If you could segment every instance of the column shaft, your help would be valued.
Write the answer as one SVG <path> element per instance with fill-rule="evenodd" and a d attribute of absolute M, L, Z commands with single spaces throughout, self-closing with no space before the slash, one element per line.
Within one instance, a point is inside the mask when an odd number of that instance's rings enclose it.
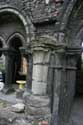
<path fill-rule="evenodd" d="M 47 81 L 48 67 L 49 55 L 48 51 L 42 50 L 37 50 L 39 51 L 34 51 L 33 56 L 33 71 L 32 80 L 33 78 L 32 85 L 32 92 L 35 94 L 43 95 L 46 94 L 47 85 Z"/>
<path fill-rule="evenodd" d="M 51 66 L 53 69 L 53 78 L 51 86 L 52 87 L 51 98 L 51 102 L 52 106 L 51 104 L 52 110 L 51 109 L 52 114 L 52 118 L 51 123 L 52 125 L 56 125 L 57 124 L 58 116 L 59 107 L 60 95 L 60 91 L 62 80 L 61 82 L 62 68 L 62 54 L 58 53 L 55 53 L 54 56 L 54 61 L 52 65 Z"/>

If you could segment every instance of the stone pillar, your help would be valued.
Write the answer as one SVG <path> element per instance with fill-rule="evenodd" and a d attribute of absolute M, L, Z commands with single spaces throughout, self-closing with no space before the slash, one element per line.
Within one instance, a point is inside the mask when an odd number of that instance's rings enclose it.
<path fill-rule="evenodd" d="M 32 80 L 32 93 L 30 93 L 25 97 L 25 101 L 26 105 L 25 109 L 27 117 L 35 124 L 41 124 L 39 123 L 44 120 L 45 121 L 50 125 L 51 114 L 50 105 L 50 99 L 47 93 L 47 82 L 48 68 L 49 62 L 50 50 L 49 52 L 50 48 L 50 47 L 44 43 L 46 41 L 34 41 L 32 44 L 31 48 L 32 52 L 33 59 L 33 63 Z M 36 123 L 35 122 L 36 120 Z"/>
<path fill-rule="evenodd" d="M 48 72 L 47 85 L 47 94 L 49 95 L 51 102 L 51 113 L 53 110 L 53 102 L 54 92 L 53 94 L 54 87 L 54 83 L 53 85 L 54 81 L 54 72 L 55 68 L 54 70 L 55 57 L 55 52 L 51 52 L 50 57 L 49 65 Z"/>
<path fill-rule="evenodd" d="M 60 91 L 62 80 L 61 81 L 62 69 L 62 64 L 61 64 L 63 57 L 62 59 L 63 56 L 59 53 L 55 53 L 55 59 L 54 72 L 54 78 L 53 91 L 53 116 L 54 114 L 53 118 L 54 116 L 53 122 L 54 120 L 54 124 L 57 123 L 58 115 L 59 107 L 60 95 Z"/>
<path fill-rule="evenodd" d="M 28 72 L 26 80 L 27 80 L 27 89 L 31 91 L 32 87 L 32 75 L 33 63 L 32 54 L 30 49 L 32 48 L 28 49 L 27 47 L 28 58 L 27 56 L 28 59 L 27 60 L 29 68 L 28 66 Z M 30 50 L 30 51 L 29 52 L 29 50 Z"/>
<path fill-rule="evenodd" d="M 62 82 L 62 78 L 61 80 L 62 76 L 62 65 L 64 54 L 64 45 L 58 45 L 55 47 L 55 51 L 52 52 L 51 57 L 51 61 L 50 59 L 51 62 L 49 67 L 49 71 L 48 82 L 50 82 L 50 84 L 49 88 L 51 88 L 50 92 L 51 98 L 51 110 L 52 114 L 51 125 L 57 125 L 58 117 L 59 106 L 60 96 L 60 90 Z"/>
<path fill-rule="evenodd" d="M 14 89 L 12 87 L 14 80 L 13 82 L 14 78 L 14 74 L 15 70 L 14 72 L 15 67 L 14 62 L 16 51 L 13 49 L 9 48 L 5 48 L 2 50 L 4 55 L 5 55 L 5 61 L 6 59 L 5 66 L 5 86 L 3 90 L 4 93 L 7 94 L 14 91 Z"/>
<path fill-rule="evenodd" d="M 33 50 L 33 67 L 32 82 L 32 90 L 33 94 L 42 95 L 46 95 L 47 89 L 47 78 L 48 70 L 49 56 L 49 52 L 47 48 L 43 48 L 45 47 L 42 45 L 38 46 L 36 46 L 32 48 Z"/>
<path fill-rule="evenodd" d="M 60 91 L 60 95 L 59 110 L 59 114 L 58 125 L 71 125 L 72 123 L 72 121 L 70 119 L 71 110 L 74 97 L 75 93 L 75 87 L 76 71 L 76 58 L 77 60 L 76 51 L 75 53 L 73 49 L 73 53 L 72 50 L 67 50 L 66 55 L 65 53 L 63 60 L 64 58 L 64 61 L 62 73 L 62 82 Z"/>

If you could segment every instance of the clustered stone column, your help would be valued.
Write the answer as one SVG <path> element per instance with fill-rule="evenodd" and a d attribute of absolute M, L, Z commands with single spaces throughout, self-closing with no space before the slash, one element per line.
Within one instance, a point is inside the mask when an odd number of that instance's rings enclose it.
<path fill-rule="evenodd" d="M 71 125 L 71 120 L 69 121 L 70 116 L 71 108 L 75 93 L 75 86 L 76 70 L 76 63 L 77 57 L 79 50 L 78 50 L 74 48 L 68 48 L 64 46 L 66 45 L 58 45 L 60 44 L 56 45 L 54 51 L 51 51 L 50 62 L 48 76 L 48 93 L 51 99 L 51 112 L 52 114 L 51 125 Z"/>
<path fill-rule="evenodd" d="M 26 97 L 25 101 L 26 105 L 26 115 L 27 115 L 29 119 L 31 119 L 32 122 L 35 122 L 35 119 L 38 123 L 43 120 L 44 120 L 48 122 L 49 125 L 50 123 L 51 114 L 50 107 L 50 99 L 47 94 L 47 80 L 48 70 L 49 58 L 50 54 L 49 47 L 43 43 L 39 41 L 34 41 L 31 46 L 32 53 L 33 59 L 33 64 L 32 81 L 32 93 L 28 93 L 30 94 Z"/>
<path fill-rule="evenodd" d="M 73 49 L 69 48 L 69 50 L 68 48 L 64 56 L 64 61 L 62 73 L 62 81 L 60 93 L 60 97 L 59 108 L 59 117 L 58 124 L 61 125 L 68 125 L 66 124 L 71 125 L 72 123 L 72 122 L 70 118 L 71 110 L 74 97 L 75 93 L 75 88 L 76 72 L 76 64 L 77 56 L 79 51 L 74 49 L 73 47 Z"/>
<path fill-rule="evenodd" d="M 53 89 L 54 94 L 53 97 L 54 95 L 53 100 L 53 114 L 55 118 L 54 119 L 54 124 L 57 123 L 57 122 L 58 118 L 57 120 L 58 116 L 59 107 L 60 95 L 61 83 L 62 83 L 61 79 L 62 75 L 62 63 L 61 65 L 62 60 L 61 62 L 62 58 L 61 56 L 63 55 L 59 55 L 57 52 L 55 55 L 55 61 L 56 59 L 55 65 L 54 78 L 54 91 Z"/>
<path fill-rule="evenodd" d="M 33 79 L 32 84 L 32 90 L 33 94 L 42 95 L 46 95 L 47 83 L 47 79 L 48 69 L 49 57 L 49 53 L 47 48 L 44 48 L 41 44 L 40 48 L 39 46 L 33 47 L 33 70 L 32 81 Z"/>
<path fill-rule="evenodd" d="M 54 51 L 51 52 L 50 61 L 49 69 L 48 78 L 48 94 L 50 95 L 51 101 L 51 112 L 52 114 L 51 125 L 57 125 L 59 115 L 58 117 L 58 114 L 59 108 L 60 96 L 60 92 L 62 81 L 62 67 L 64 56 L 64 50 L 65 46 L 62 44 L 59 45 L 58 43 L 55 47 Z"/>

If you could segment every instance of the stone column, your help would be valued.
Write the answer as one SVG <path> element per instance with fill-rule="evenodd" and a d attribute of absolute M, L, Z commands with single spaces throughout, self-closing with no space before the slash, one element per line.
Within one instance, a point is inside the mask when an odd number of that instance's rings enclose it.
<path fill-rule="evenodd" d="M 14 78 L 13 79 L 14 75 L 14 69 L 15 69 L 14 65 L 15 67 L 14 62 L 16 51 L 13 49 L 9 48 L 5 48 L 2 50 L 4 55 L 5 55 L 5 61 L 6 59 L 5 66 L 5 86 L 3 90 L 4 93 L 7 94 L 13 92 L 14 90 L 12 87 L 14 80 L 13 82 Z"/>
<path fill-rule="evenodd" d="M 75 88 L 76 72 L 76 60 L 77 58 L 75 50 L 74 49 L 72 53 L 72 50 L 67 50 L 66 54 L 64 56 L 64 63 L 62 73 L 62 82 L 60 91 L 60 95 L 59 110 L 59 114 L 58 125 L 68 125 L 66 124 L 71 125 L 72 123 L 72 121 L 70 119 L 71 110 L 74 97 L 75 93 Z"/>
<path fill-rule="evenodd" d="M 47 94 L 49 95 L 51 102 L 51 113 L 53 110 L 53 102 L 54 92 L 53 94 L 54 86 L 54 72 L 55 68 L 54 70 L 55 57 L 55 51 L 53 52 L 51 52 L 50 57 L 49 65 L 48 72 L 47 85 Z"/>
<path fill-rule="evenodd" d="M 32 74 L 33 64 L 33 60 L 31 50 L 32 49 L 28 47 L 27 50 L 26 54 L 27 53 L 28 54 L 27 59 L 28 64 L 29 68 L 28 66 L 28 72 L 26 80 L 27 80 L 27 90 L 30 90 L 31 92 L 32 86 Z"/>
<path fill-rule="evenodd" d="M 58 45 L 55 47 L 55 51 L 53 53 L 52 51 L 51 57 L 51 61 L 49 69 L 50 68 L 49 72 L 51 73 L 49 73 L 50 79 L 48 79 L 50 82 L 50 87 L 48 88 L 51 88 L 51 93 L 50 91 L 51 99 L 51 110 L 52 114 L 51 125 L 57 125 L 58 117 L 59 106 L 60 96 L 60 90 L 62 82 L 62 78 L 61 80 L 62 76 L 62 66 L 64 54 L 64 45 Z"/>
<path fill-rule="evenodd" d="M 33 63 L 32 80 L 32 93 L 29 93 L 25 98 L 26 107 L 25 108 L 26 114 L 30 120 L 34 122 L 34 125 L 36 120 L 36 124 L 39 124 L 39 121 L 43 121 L 43 120 L 47 122 L 50 125 L 51 114 L 50 107 L 50 99 L 47 93 L 47 81 L 48 69 L 49 59 L 50 53 L 49 49 L 50 50 L 47 44 L 43 43 L 46 41 L 34 41 L 32 44 L 31 48 L 32 52 L 33 59 Z"/>
<path fill-rule="evenodd" d="M 35 46 L 32 48 L 33 50 L 32 49 L 33 53 L 33 67 L 32 82 L 32 90 L 33 94 L 42 95 L 46 95 L 47 89 L 47 78 L 48 70 L 49 56 L 49 52 L 47 48 L 46 49 L 43 45 L 37 46 L 39 45 Z"/>

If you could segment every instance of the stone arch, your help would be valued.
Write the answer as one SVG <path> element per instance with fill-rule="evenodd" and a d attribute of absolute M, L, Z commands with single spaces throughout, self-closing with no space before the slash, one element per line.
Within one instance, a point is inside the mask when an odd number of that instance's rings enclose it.
<path fill-rule="evenodd" d="M 28 16 L 26 17 L 20 12 L 14 8 L 2 6 L 1 8 L 0 6 L 0 14 L 5 13 L 3 12 L 8 12 L 16 15 L 22 22 L 25 28 L 27 40 L 27 42 L 30 42 L 31 38 L 29 38 L 30 32 L 32 29 L 31 27 L 33 27 L 34 30 L 34 27 L 31 21 Z M 33 30 L 32 32 L 34 32 Z M 31 29 L 30 30 L 30 28 L 31 28 Z"/>
<path fill-rule="evenodd" d="M 76 46 L 80 48 L 81 44 L 81 43 L 83 40 L 83 27 L 81 27 L 78 31 L 76 37 L 74 41 L 74 43 L 78 43 L 75 45 L 78 45 Z"/>
<path fill-rule="evenodd" d="M 0 7 L 0 14 L 2 18 L 0 19 L 2 19 L 0 23 L 0 26 L 4 26 L 4 27 L 7 26 L 6 29 L 9 28 L 11 28 L 11 30 L 8 31 L 10 31 L 7 35 L 5 31 L 4 29 L 4 33 L 1 35 L 6 37 L 4 37 L 5 41 L 5 46 L 3 50 L 5 55 L 6 60 L 5 67 L 6 67 L 5 70 L 6 71 L 5 74 L 5 84 L 4 91 L 6 94 L 9 90 L 10 89 L 12 88 L 12 85 L 14 70 L 12 70 L 12 66 L 14 67 L 16 62 L 15 63 L 16 59 L 15 61 L 16 58 L 14 49 L 12 49 L 14 40 L 13 43 L 12 40 L 17 39 L 19 39 L 17 40 L 21 42 L 19 43 L 18 41 L 17 43 L 19 47 L 23 46 L 24 51 L 23 51 L 24 53 L 25 54 L 24 50 L 25 51 L 27 49 L 27 45 L 30 41 L 31 42 L 34 32 L 33 30 L 34 28 L 32 23 L 28 16 L 29 15 L 26 15 L 22 12 L 21 12 L 15 8 L 10 7 L 7 5 L 8 6 L 4 6 Z M 14 23 L 17 22 L 13 27 L 15 26 L 14 31 L 13 29 L 12 31 L 12 25 L 10 24 L 14 24 Z M 16 54 L 17 52 L 19 56 L 19 52 L 21 57 L 21 54 L 19 48 L 17 51 L 16 49 Z M 10 47 L 9 45 L 11 41 L 12 43 Z M 18 26 L 16 31 L 15 27 L 16 29 L 16 25 L 17 27 Z M 22 31 L 18 30 L 20 29 L 22 29 Z M 10 25 L 7 25 L 8 23 Z M 8 20 L 3 20 L 6 19 Z M 5 23 L 6 25 L 4 25 Z M 3 27 L 2 28 L 3 31 Z M 5 33 L 6 35 L 4 35 Z M 6 43 L 7 41 L 7 45 Z M 11 18 L 8 18 L 9 17 Z M 14 21 L 15 19 L 15 22 Z M 22 28 L 19 28 L 20 27 Z M 12 74 L 11 72 L 12 71 Z"/>
<path fill-rule="evenodd" d="M 67 0 L 64 2 L 64 5 L 61 16 L 60 20 L 61 18 L 60 23 L 60 27 L 59 27 L 62 32 L 63 29 L 64 31 L 66 27 L 71 13 L 74 7 L 76 2 L 78 1 L 76 0 L 71 1 L 73 0 Z"/>
<path fill-rule="evenodd" d="M 24 37 L 22 37 L 24 36 L 19 33 L 15 33 L 13 34 L 10 36 L 9 35 L 9 39 L 7 41 L 7 46 L 10 46 L 10 41 L 15 37 L 20 39 L 22 43 L 22 46 L 25 47 L 26 46 L 26 42 L 24 41 L 26 41 Z"/>
<path fill-rule="evenodd" d="M 22 34 L 18 33 L 15 33 L 10 36 L 9 37 L 7 41 L 7 48 L 9 49 L 10 53 L 12 53 L 10 56 L 11 63 L 9 62 L 11 66 L 12 70 L 11 77 L 12 82 L 11 80 L 11 85 L 12 83 L 15 84 L 16 82 L 16 80 L 21 79 L 19 80 L 24 79 L 26 80 L 26 76 L 25 76 L 21 73 L 22 71 L 21 70 L 22 66 L 21 68 L 23 56 L 22 54 L 21 56 L 20 47 L 25 47 L 26 46 L 26 42 L 24 41 L 26 41 L 24 37 L 23 38 Z M 9 69 L 9 66 L 8 67 Z"/>
<path fill-rule="evenodd" d="M 65 29 L 65 42 L 67 43 L 67 47 L 68 47 L 73 50 L 73 55 L 75 56 L 73 56 L 75 63 L 74 67 L 75 66 L 77 69 L 77 63 L 79 60 L 81 53 L 81 44 L 83 40 L 83 20 L 82 22 L 83 18 L 83 14 L 82 16 L 83 10 L 83 1 L 81 0 L 77 0 L 75 3 L 75 5 L 73 7 L 69 17 L 68 18 L 67 23 Z M 76 85 L 76 82 L 73 84 Z M 67 55 L 68 57 L 69 59 L 69 55 Z M 66 58 L 66 62 L 68 61 Z M 72 66 L 74 63 L 73 61 Z M 76 71 L 75 73 L 77 73 Z"/>
<path fill-rule="evenodd" d="M 62 21 L 61 22 L 60 28 L 63 27 L 65 28 L 61 28 L 64 30 L 65 35 L 64 39 L 65 37 L 65 41 L 67 44 L 67 46 L 70 46 L 75 47 L 73 46 L 77 47 L 78 46 L 79 47 L 78 43 L 79 43 L 77 36 L 81 30 L 83 26 L 83 24 L 82 19 L 83 19 L 81 15 L 82 15 L 83 9 L 82 10 L 83 6 L 83 1 L 81 0 L 74 0 L 72 6 L 68 6 L 67 9 L 70 8 L 69 10 L 65 10 L 68 12 L 64 12 Z M 73 1 L 70 1 L 70 5 L 72 2 Z"/>

